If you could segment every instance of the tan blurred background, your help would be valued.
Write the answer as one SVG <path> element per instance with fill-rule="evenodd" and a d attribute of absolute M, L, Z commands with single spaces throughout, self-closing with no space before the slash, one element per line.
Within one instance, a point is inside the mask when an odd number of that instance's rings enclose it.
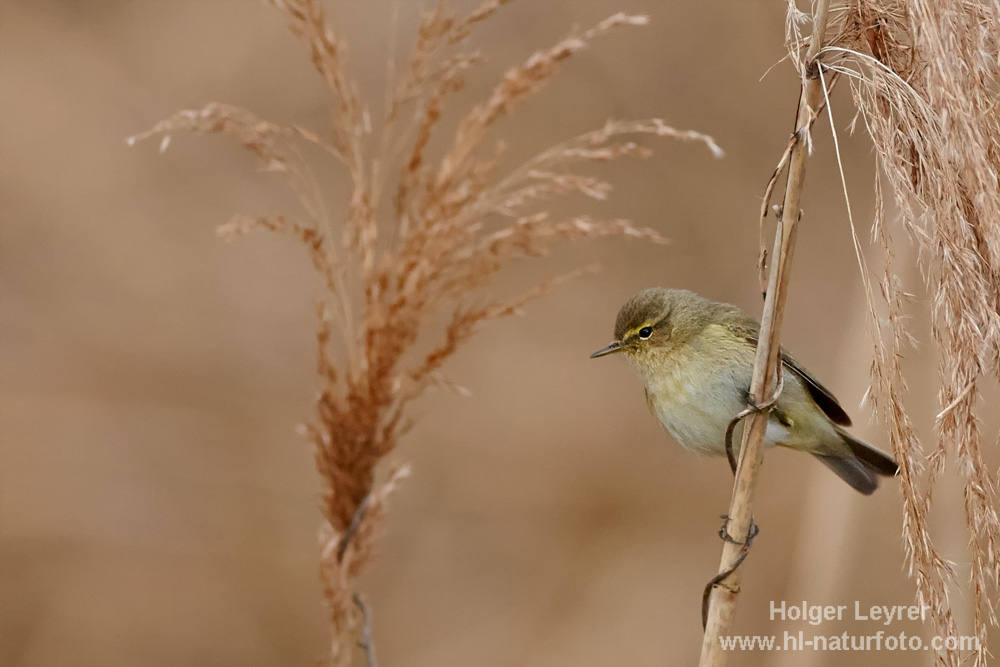
<path fill-rule="evenodd" d="M 161 157 L 154 142 L 128 149 L 123 139 L 179 109 L 216 101 L 239 104 L 270 118 L 323 130 L 327 95 L 278 13 L 256 2 L 173 0 L 96 1 L 8 0 L 0 6 L 0 229 L 2 236 L 0 387 L 0 665 L 310 665 L 324 653 L 326 637 L 316 582 L 318 486 L 309 448 L 292 429 L 312 415 L 314 276 L 299 246 L 262 234 L 227 247 L 212 232 L 233 213 L 266 214 L 292 207 L 279 185 L 229 140 L 179 135 Z M 447 366 L 451 377 L 474 392 L 470 398 L 435 393 L 418 406 L 419 424 L 393 458 L 413 463 L 414 474 L 397 495 L 379 557 L 364 580 L 381 665 L 694 665 L 700 644 L 700 590 L 717 568 L 721 544 L 715 533 L 730 496 L 728 467 L 684 453 L 647 414 L 639 382 L 620 358 L 589 362 L 586 355 L 609 341 L 617 306 L 650 284 L 682 287 L 760 311 L 755 269 L 759 197 L 790 131 L 798 84 L 786 62 L 761 78 L 783 55 L 784 2 L 616 0 L 520 1 L 484 24 L 472 38 L 490 60 L 460 100 L 480 97 L 507 66 L 614 11 L 649 12 L 652 26 L 617 31 L 568 64 L 556 82 L 498 129 L 516 159 L 615 117 L 656 117 L 713 135 L 728 153 L 716 161 L 698 146 L 659 141 L 655 159 L 612 167 L 617 188 L 609 205 L 573 210 L 627 216 L 674 239 L 665 249 L 614 240 L 565 250 L 548 263 L 519 265 L 494 287 L 500 293 L 541 275 L 600 260 L 605 270 L 545 297 L 520 318 L 492 325 Z M 767 458 L 756 516 L 763 531 L 749 558 L 737 622 L 740 633 L 869 634 L 883 628 L 871 623 L 806 624 L 768 620 L 769 600 L 823 604 L 910 604 L 914 591 L 904 569 L 897 484 L 862 499 L 808 457 L 778 451 Z M 884 446 L 887 438 L 862 401 L 869 360 L 860 284 L 826 118 L 822 119 L 810 171 L 783 340 L 841 397 L 865 438 Z M 391 2 L 328 2 L 365 95 L 381 100 Z M 863 239 L 871 219 L 873 162 L 868 142 L 845 131 L 853 112 L 844 86 L 833 100 L 848 183 Z M 740 654 L 738 665 L 929 665 L 927 653 Z M 908 360 L 919 427 L 928 436 L 934 412 L 933 350 L 919 316 L 920 346 Z M 964 564 L 961 501 L 953 486 L 939 493 L 935 519 L 947 556 Z M 399 27 L 402 53 L 419 12 L 418 3 L 402 0 Z M 960 622 L 969 619 L 968 599 L 955 595 Z M 331 198 L 343 197 L 343 182 L 330 173 Z M 922 632 L 915 623 L 888 629 Z M 914 256 L 901 246 L 901 266 Z"/>

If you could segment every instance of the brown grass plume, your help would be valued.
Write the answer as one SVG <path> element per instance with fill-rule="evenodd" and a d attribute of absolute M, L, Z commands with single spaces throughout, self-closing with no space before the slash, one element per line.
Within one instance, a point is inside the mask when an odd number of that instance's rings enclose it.
<path fill-rule="evenodd" d="M 948 590 L 954 571 L 935 545 L 928 523 L 932 494 L 951 454 L 963 479 L 975 628 L 981 646 L 974 656 L 975 665 L 986 665 L 987 625 L 997 623 L 994 605 L 1000 583 L 1000 517 L 998 513 L 998 475 L 986 466 L 977 407 L 980 383 L 997 377 L 1000 348 L 1000 120 L 998 109 L 1000 6 L 993 2 L 914 0 L 850 0 L 835 6 L 824 48 L 819 53 L 825 77 L 847 76 L 862 121 L 874 144 L 878 166 L 876 182 L 877 209 L 872 232 L 883 250 L 886 268 L 880 287 L 884 313 L 879 312 L 864 262 L 861 267 L 867 285 L 874 344 L 872 398 L 889 429 L 900 472 L 904 508 L 903 536 L 920 603 L 930 606 L 936 635 L 958 635 Z M 932 295 L 931 314 L 940 381 L 936 447 L 924 449 L 906 406 L 906 382 L 900 361 L 912 338 L 906 324 L 907 293 L 893 270 L 894 243 L 882 196 L 882 182 L 888 183 L 902 228 L 919 247 L 920 266 Z M 789 2 L 788 36 L 792 58 L 797 59 L 808 41 L 800 36 L 801 13 Z M 938 665 L 957 665 L 964 656 L 947 649 L 937 654 Z"/>
<path fill-rule="evenodd" d="M 322 480 L 324 521 L 320 571 L 331 631 L 330 664 L 349 665 L 358 640 L 370 665 L 374 660 L 367 605 L 354 589 L 354 581 L 371 559 L 376 532 L 388 498 L 408 469 L 402 466 L 376 482 L 379 466 L 408 427 L 407 406 L 430 386 L 453 386 L 440 372 L 443 364 L 486 322 L 512 314 L 552 285 L 552 280 L 516 297 L 491 302 L 473 294 L 513 259 L 544 255 L 558 242 L 616 236 L 663 242 L 657 233 L 622 220 L 553 217 L 544 206 L 550 198 L 568 194 L 604 200 L 611 184 L 578 171 L 585 164 L 649 154 L 633 137 L 651 134 L 701 142 L 718 155 L 720 151 L 709 136 L 675 130 L 658 119 L 610 122 L 542 152 L 519 166 L 504 168 L 501 143 L 492 136 L 496 120 L 509 115 L 553 78 L 562 64 L 604 34 L 621 27 L 646 24 L 646 17 L 617 13 L 508 69 L 484 101 L 465 112 L 439 160 L 430 156 L 429 148 L 442 127 L 442 114 L 483 56 L 462 50 L 471 31 L 511 0 L 487 0 L 465 17 L 457 14 L 443 1 L 422 15 L 407 64 L 398 77 L 392 74 L 380 122 L 372 123 L 372 113 L 345 65 L 346 50 L 318 0 L 269 0 L 303 44 L 330 94 L 332 120 L 323 132 L 273 124 L 243 109 L 213 102 L 198 110 L 180 112 L 129 141 L 160 135 L 165 149 L 171 133 L 181 130 L 234 136 L 271 172 L 280 173 L 302 204 L 299 216 L 236 216 L 217 230 L 228 240 L 258 228 L 288 234 L 304 244 L 326 290 L 317 307 L 317 370 L 321 380 L 314 420 L 301 428 L 315 448 L 315 461 Z M 350 200 L 331 207 L 317 183 L 306 149 L 317 149 L 340 164 L 352 187 Z M 447 316 L 443 338 L 420 354 L 415 348 L 436 315 Z"/>

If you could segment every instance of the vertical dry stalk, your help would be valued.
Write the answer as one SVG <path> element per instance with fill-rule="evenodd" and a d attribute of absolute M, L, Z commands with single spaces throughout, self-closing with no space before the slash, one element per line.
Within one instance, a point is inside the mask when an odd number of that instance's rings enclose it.
<path fill-rule="evenodd" d="M 331 97 L 330 125 L 323 133 L 273 124 L 239 108 L 212 103 L 199 110 L 181 112 L 128 141 L 161 134 L 165 150 L 171 133 L 180 130 L 234 136 L 272 172 L 282 175 L 302 204 L 302 218 L 236 216 L 218 229 L 221 236 L 235 238 L 257 227 L 288 234 L 304 244 L 326 291 L 317 308 L 317 369 L 320 381 L 315 420 L 300 429 L 315 447 L 315 460 L 323 485 L 320 573 L 330 626 L 330 665 L 344 666 L 358 657 L 355 645 L 360 634 L 366 662 L 374 663 L 369 607 L 354 589 L 354 582 L 371 560 L 377 530 L 390 495 L 408 471 L 401 467 L 378 484 L 376 473 L 408 427 L 408 406 L 428 388 L 456 386 L 440 374 L 441 366 L 487 321 L 511 315 L 556 282 L 543 283 L 522 295 L 484 303 L 479 291 L 505 265 L 520 258 L 546 255 L 556 242 L 621 236 L 662 243 L 661 235 L 623 220 L 595 220 L 584 215 L 554 220 L 544 203 L 561 194 L 604 200 L 611 184 L 577 171 L 581 165 L 650 153 L 633 139 L 642 134 L 697 141 L 722 154 L 709 136 L 675 130 L 658 119 L 607 122 L 602 128 L 570 139 L 509 170 L 501 170 L 500 149 L 485 146 L 495 124 L 553 79 L 560 65 L 602 35 L 623 26 L 645 25 L 646 17 L 618 13 L 507 70 L 488 98 L 465 113 L 439 161 L 428 157 L 446 105 L 483 57 L 461 51 L 471 30 L 512 0 L 486 0 L 470 14 L 459 17 L 442 1 L 421 17 L 408 65 L 398 80 L 391 76 L 382 122 L 376 124 L 345 64 L 346 50 L 327 18 L 320 0 L 270 0 L 304 44 Z M 353 194 L 333 215 L 305 151 L 317 148 L 342 164 Z M 427 344 L 426 331 L 443 310 L 447 319 L 441 340 Z M 383 193 L 393 190 L 392 202 L 385 206 Z M 399 168 L 395 183 L 387 176 Z"/>
<path fill-rule="evenodd" d="M 827 24 L 829 5 L 828 0 L 818 0 L 813 20 L 813 37 L 800 71 L 802 84 L 795 122 L 794 141 L 788 161 L 788 173 L 783 204 L 776 233 L 755 361 L 749 395 L 754 409 L 744 429 L 726 530 L 737 541 L 725 541 L 719 572 L 733 570 L 712 589 L 709 600 L 709 609 L 699 665 L 703 667 L 722 667 L 728 654 L 721 648 L 720 636 L 729 634 L 733 622 L 741 580 L 740 560 L 744 546 L 735 542 L 750 539 L 756 482 L 763 455 L 763 441 L 770 410 L 755 407 L 768 405 L 780 390 L 778 359 L 780 351 L 779 334 L 783 316 L 800 208 L 809 143 L 809 131 L 823 97 L 822 81 L 819 77 L 817 58 Z"/>

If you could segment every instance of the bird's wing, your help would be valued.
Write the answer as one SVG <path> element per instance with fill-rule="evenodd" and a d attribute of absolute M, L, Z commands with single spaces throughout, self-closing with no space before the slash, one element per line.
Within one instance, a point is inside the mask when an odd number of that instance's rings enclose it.
<path fill-rule="evenodd" d="M 848 427 L 853 423 L 834 395 L 824 386 L 808 371 L 799 364 L 792 356 L 782 349 L 781 355 L 784 365 L 805 381 L 809 394 L 831 421 L 838 425 Z M 756 345 L 756 339 L 752 342 Z"/>
<path fill-rule="evenodd" d="M 824 386 L 792 356 L 782 348 L 780 353 L 783 364 L 804 381 L 810 395 L 815 402 L 832 422 L 841 426 L 851 426 L 852 421 L 831 391 Z M 743 334 L 747 341 L 756 347 L 758 343 L 759 324 L 754 320 L 743 315 L 739 320 L 730 324 L 735 329 Z"/>

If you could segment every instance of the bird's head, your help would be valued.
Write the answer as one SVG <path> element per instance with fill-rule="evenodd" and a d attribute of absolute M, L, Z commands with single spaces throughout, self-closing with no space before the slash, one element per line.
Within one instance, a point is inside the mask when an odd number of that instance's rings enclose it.
<path fill-rule="evenodd" d="M 651 288 L 642 291 L 625 303 L 618 312 L 614 333 L 615 339 L 611 344 L 592 354 L 591 359 L 621 352 L 640 362 L 683 342 L 704 326 L 710 313 L 710 302 L 690 291 L 659 288 Z"/>

